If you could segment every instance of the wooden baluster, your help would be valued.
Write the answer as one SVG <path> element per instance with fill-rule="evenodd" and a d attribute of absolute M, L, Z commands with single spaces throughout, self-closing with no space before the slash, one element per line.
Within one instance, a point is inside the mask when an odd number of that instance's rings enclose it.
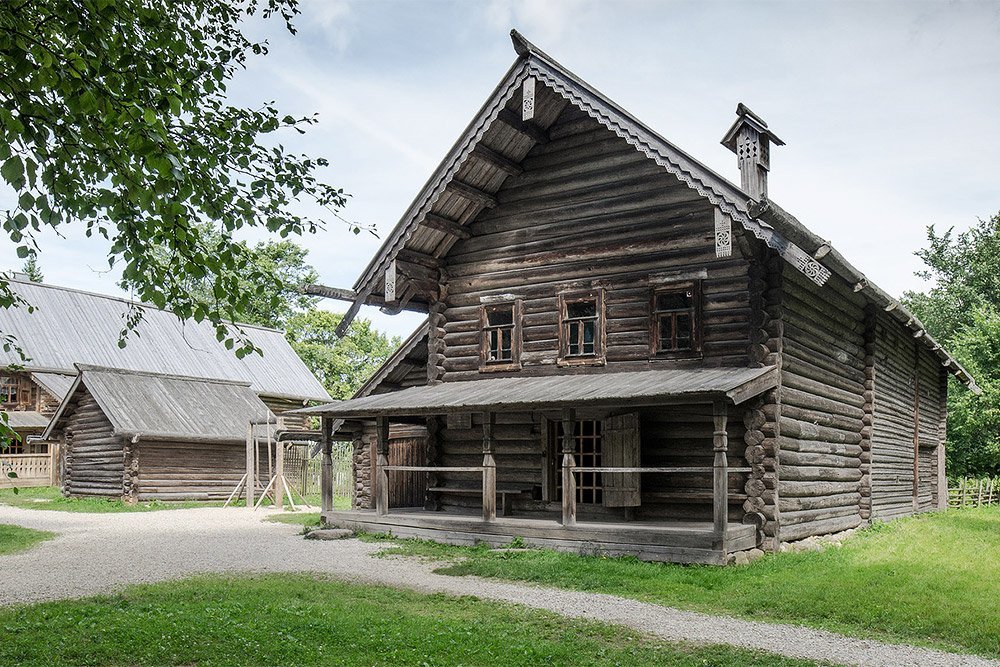
<path fill-rule="evenodd" d="M 727 455 L 728 445 L 727 422 L 727 405 L 722 401 L 714 401 L 713 408 L 714 434 L 713 439 L 714 462 L 713 483 L 713 511 L 715 543 L 715 548 L 726 552 L 726 533 L 728 522 L 728 464 Z"/>
<path fill-rule="evenodd" d="M 484 412 L 483 418 L 483 520 L 487 522 L 494 522 L 496 518 L 496 463 L 492 452 L 493 444 L 493 430 L 495 419 L 495 414 L 491 412 Z"/>
<path fill-rule="evenodd" d="M 562 525 L 566 527 L 576 525 L 576 489 L 575 476 L 572 469 L 576 464 L 574 456 L 575 446 L 575 412 L 572 408 L 563 410 L 562 417 L 563 434 L 562 439 Z"/>
<path fill-rule="evenodd" d="M 380 416 L 376 418 L 377 442 L 376 475 L 375 485 L 376 489 L 376 514 L 381 516 L 388 515 L 389 501 L 388 474 L 384 467 L 388 465 L 388 436 L 389 426 L 388 417 Z"/>

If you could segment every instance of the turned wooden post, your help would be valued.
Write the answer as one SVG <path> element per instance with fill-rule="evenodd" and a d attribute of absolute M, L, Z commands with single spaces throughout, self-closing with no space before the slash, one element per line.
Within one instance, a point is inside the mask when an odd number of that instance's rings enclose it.
<path fill-rule="evenodd" d="M 493 441 L 493 428 L 496 414 L 487 411 L 483 415 L 483 510 L 483 519 L 487 522 L 494 522 L 496 518 L 496 464 L 492 453 Z"/>
<path fill-rule="evenodd" d="M 575 446 L 575 412 L 572 408 L 563 410 L 562 417 L 563 434 L 562 439 L 562 526 L 573 526 L 576 522 L 576 487 L 575 476 L 571 468 L 576 465 L 574 456 Z"/>
<path fill-rule="evenodd" d="M 713 482 L 713 509 L 714 529 L 716 548 L 725 551 L 725 542 L 728 519 L 728 464 L 727 455 L 728 445 L 727 422 L 727 405 L 722 401 L 714 401 L 713 408 L 714 434 L 713 439 L 714 463 Z"/>
<path fill-rule="evenodd" d="M 332 463 L 332 418 L 325 416 L 321 418 L 321 438 L 322 456 L 321 479 L 321 492 L 322 496 L 321 505 L 322 512 L 329 512 L 333 510 L 333 486 Z"/>
<path fill-rule="evenodd" d="M 246 451 L 246 478 L 245 482 L 247 509 L 253 509 L 255 502 L 256 481 L 255 454 L 254 450 L 256 445 L 253 433 L 253 422 L 248 424 Z"/>
<path fill-rule="evenodd" d="M 384 467 L 388 465 L 388 436 L 389 426 L 388 417 L 384 416 L 376 417 L 377 443 L 376 474 L 375 484 L 376 498 L 376 514 L 382 516 L 388 514 L 389 504 L 388 474 Z"/>

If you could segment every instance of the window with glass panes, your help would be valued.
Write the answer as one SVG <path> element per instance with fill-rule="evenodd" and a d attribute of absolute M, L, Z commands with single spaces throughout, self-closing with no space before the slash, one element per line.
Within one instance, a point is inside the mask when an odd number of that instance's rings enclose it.
<path fill-rule="evenodd" d="M 574 423 L 574 432 L 575 448 L 573 454 L 576 465 L 583 467 L 600 467 L 602 463 L 602 420 L 579 420 Z M 580 472 L 576 474 L 577 492 L 576 503 L 591 504 L 603 504 L 603 486 L 600 472 Z M 562 439 L 563 431 L 562 422 L 554 421 L 549 429 L 550 439 L 550 448 L 553 453 L 551 472 L 555 490 L 555 501 L 562 501 L 562 478 L 561 474 L 562 454 Z"/>
<path fill-rule="evenodd" d="M 665 355 L 682 355 L 696 353 L 700 350 L 700 325 L 699 321 L 700 299 L 700 284 L 692 283 L 687 285 L 657 289 L 653 296 L 652 312 L 653 326 L 653 353 Z"/>
<path fill-rule="evenodd" d="M 565 360 L 578 360 L 583 361 L 603 357 L 603 307 L 602 292 L 598 290 L 593 292 L 571 293 L 560 293 L 560 357 Z"/>
<path fill-rule="evenodd" d="M 19 382 L 17 376 L 2 376 L 0 379 L 0 403 L 8 404 L 13 403 L 17 403 L 18 397 Z"/>
<path fill-rule="evenodd" d="M 515 305 L 510 303 L 484 306 L 484 324 L 483 333 L 484 339 L 483 350 L 485 363 L 513 362 L 515 357 L 514 337 L 515 333 Z"/>

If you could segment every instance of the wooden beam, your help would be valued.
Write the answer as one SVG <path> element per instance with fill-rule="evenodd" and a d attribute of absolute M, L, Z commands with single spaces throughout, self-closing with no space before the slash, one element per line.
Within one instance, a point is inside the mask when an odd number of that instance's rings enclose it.
<path fill-rule="evenodd" d="M 459 196 L 487 208 L 495 208 L 498 202 L 494 196 L 480 189 L 457 180 L 452 180 L 447 184 L 446 189 Z"/>
<path fill-rule="evenodd" d="M 522 166 L 505 156 L 488 148 L 480 143 L 475 146 L 472 152 L 472 156 L 489 165 L 507 173 L 508 175 L 517 176 L 523 172 Z"/>
<path fill-rule="evenodd" d="M 388 436 L 389 426 L 388 417 L 379 415 L 376 419 L 377 443 L 376 474 L 375 486 L 376 498 L 376 514 L 380 516 L 387 515 L 389 510 L 388 503 L 388 476 L 385 468 L 388 464 Z"/>
<path fill-rule="evenodd" d="M 319 284 L 309 284 L 302 288 L 303 294 L 353 303 L 358 299 L 358 295 L 352 290 L 343 288 L 337 288 Z M 385 300 L 381 295 L 369 294 L 364 300 L 363 305 L 376 306 L 382 307 L 386 304 Z M 427 308 L 426 304 L 410 304 L 404 309 L 419 312 L 427 312 Z"/>
<path fill-rule="evenodd" d="M 713 406 L 713 421 L 714 425 L 713 444 L 714 457 L 713 490 L 713 517 L 715 540 L 715 548 L 725 553 L 726 549 L 725 539 L 728 526 L 728 461 L 727 404 L 723 401 L 714 401 Z"/>
<path fill-rule="evenodd" d="M 520 115 L 505 107 L 498 115 L 498 120 L 531 139 L 537 143 L 548 143 L 549 139 L 548 133 L 533 122 L 521 120 Z"/>
<path fill-rule="evenodd" d="M 432 269 L 438 269 L 440 265 L 440 261 L 434 257 L 417 251 L 409 250 L 404 248 L 399 250 L 396 255 L 396 259 L 403 262 L 420 265 Z"/>
<path fill-rule="evenodd" d="M 471 238 L 472 234 L 468 229 L 458 222 L 432 213 L 428 213 L 421 222 L 423 226 L 463 239 Z"/>
<path fill-rule="evenodd" d="M 495 413 L 486 411 L 483 415 L 483 513 L 483 520 L 488 523 L 495 522 L 496 518 L 496 463 L 492 453 L 493 441 L 493 430 L 495 419 Z"/>

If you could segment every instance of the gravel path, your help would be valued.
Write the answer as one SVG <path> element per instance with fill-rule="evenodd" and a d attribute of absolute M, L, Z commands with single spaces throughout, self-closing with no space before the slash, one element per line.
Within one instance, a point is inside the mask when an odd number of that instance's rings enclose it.
<path fill-rule="evenodd" d="M 80 514 L 22 509 L 0 505 L 0 522 L 57 532 L 58 537 L 21 554 L 0 556 L 0 605 L 114 592 L 132 584 L 159 581 L 212 572 L 318 572 L 346 580 L 507 601 L 569 616 L 625 625 L 664 639 L 727 644 L 838 664 L 893 667 L 939 665 L 1000 667 L 1000 661 L 850 638 L 823 631 L 682 611 L 607 595 L 560 590 L 467 577 L 452 577 L 432 573 L 433 565 L 410 559 L 373 559 L 371 554 L 381 547 L 351 539 L 333 542 L 300 539 L 297 527 L 261 521 L 262 514 L 240 509 L 211 508 L 123 514 Z"/>

